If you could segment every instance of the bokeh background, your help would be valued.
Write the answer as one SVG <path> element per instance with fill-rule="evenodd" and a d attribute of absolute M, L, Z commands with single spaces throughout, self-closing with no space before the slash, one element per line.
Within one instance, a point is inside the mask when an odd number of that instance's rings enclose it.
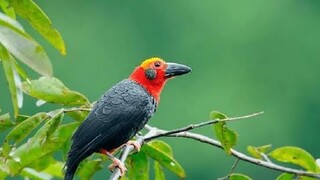
<path fill-rule="evenodd" d="M 117 82 L 127 77 L 142 60 L 155 55 L 167 60 L 186 64 L 194 68 L 191 74 L 171 80 L 164 89 L 158 111 L 149 124 L 165 129 L 172 129 L 207 120 L 210 110 L 218 110 L 230 116 L 238 116 L 264 110 L 264 114 L 256 118 L 229 123 L 230 127 L 239 133 L 239 141 L 235 149 L 245 152 L 248 145 L 272 144 L 274 148 L 287 145 L 299 146 L 307 150 L 316 158 L 320 158 L 319 130 L 320 122 L 320 1 L 312 0 L 262 0 L 258 1 L 248 0 L 226 0 L 125 1 L 97 1 L 71 0 L 37 1 L 41 8 L 45 11 L 62 34 L 67 46 L 67 56 L 61 55 L 24 23 L 27 30 L 45 46 L 53 63 L 55 76 L 61 79 L 69 88 L 83 93 L 93 102 L 107 89 Z M 176 158 L 186 170 L 188 179 L 215 179 L 227 175 L 235 159 L 227 155 L 221 150 L 189 139 L 163 139 L 172 146 Z M 245 173 L 256 179 L 274 179 L 279 173 L 241 161 L 235 171 Z M 0 105 L 3 111 L 11 111 L 11 104 L 2 69 L 0 69 Z M 30 114 L 39 111 L 31 98 L 27 97 L 22 112 Z M 212 127 L 205 127 L 196 131 L 214 138 Z M 95 179 L 106 179 L 107 169 L 96 174 Z M 168 172 L 167 179 L 179 179 Z M 36 74 L 31 73 L 32 78 L 37 78 Z"/>

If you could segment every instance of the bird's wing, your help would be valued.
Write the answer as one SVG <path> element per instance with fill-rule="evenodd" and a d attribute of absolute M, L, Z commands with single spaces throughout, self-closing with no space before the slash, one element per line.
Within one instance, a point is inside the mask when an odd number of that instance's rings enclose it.
<path fill-rule="evenodd" d="M 124 85 L 120 85 L 114 87 L 104 94 L 104 95 L 97 103 L 84 122 L 78 128 L 73 137 L 73 143 L 69 155 L 71 161 L 75 162 L 88 156 L 99 149 L 103 142 L 108 142 L 116 136 L 121 136 L 122 133 L 132 133 L 126 136 L 132 137 L 137 131 L 141 129 L 148 119 L 151 117 L 155 110 L 154 102 L 150 102 L 150 97 L 145 93 L 137 91 L 135 86 L 133 89 L 129 85 Z M 126 142 L 118 142 L 122 144 Z"/>
<path fill-rule="evenodd" d="M 93 110 L 87 118 L 79 127 L 73 137 L 73 147 L 83 147 L 87 145 L 93 146 L 102 140 L 106 141 L 110 138 L 117 134 L 120 130 L 125 131 L 125 127 L 133 127 L 135 121 L 138 121 L 144 117 L 146 112 L 144 107 L 139 106 L 121 105 L 115 106 L 108 102 L 98 102 L 97 106 Z"/>

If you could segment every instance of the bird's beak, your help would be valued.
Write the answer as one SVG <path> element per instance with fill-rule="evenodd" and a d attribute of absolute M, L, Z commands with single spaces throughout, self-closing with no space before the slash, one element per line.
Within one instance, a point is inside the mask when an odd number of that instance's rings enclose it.
<path fill-rule="evenodd" d="M 191 68 L 187 66 L 182 64 L 172 63 L 166 63 L 167 65 L 167 67 L 165 71 L 165 77 L 169 78 L 172 77 L 181 75 L 191 72 L 192 70 Z"/>

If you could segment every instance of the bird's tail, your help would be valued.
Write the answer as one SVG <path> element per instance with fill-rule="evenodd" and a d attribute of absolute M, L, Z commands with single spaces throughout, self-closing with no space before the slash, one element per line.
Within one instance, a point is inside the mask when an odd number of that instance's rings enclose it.
<path fill-rule="evenodd" d="M 71 148 L 69 152 L 68 153 L 67 160 L 65 165 L 66 169 L 65 173 L 65 177 L 64 180 L 72 180 L 75 173 L 81 161 L 90 155 L 94 152 L 95 152 L 91 147 L 90 145 L 92 141 L 84 147 L 78 148 L 74 146 L 71 146 Z"/>
<path fill-rule="evenodd" d="M 73 177 L 76 171 L 78 166 L 82 159 L 82 158 L 75 157 L 72 153 L 69 153 L 68 156 L 68 158 L 66 162 L 64 170 L 65 169 L 66 169 L 65 171 L 65 175 L 64 180 L 73 180 Z"/>
<path fill-rule="evenodd" d="M 73 180 L 74 173 L 70 172 L 66 172 L 64 179 L 65 180 Z"/>

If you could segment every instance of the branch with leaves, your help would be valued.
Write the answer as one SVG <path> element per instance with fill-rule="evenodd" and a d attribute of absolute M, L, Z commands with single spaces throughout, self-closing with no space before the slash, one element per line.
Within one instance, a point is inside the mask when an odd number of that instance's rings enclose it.
<path fill-rule="evenodd" d="M 256 147 L 248 146 L 248 151 L 251 156 L 247 155 L 236 150 L 223 145 L 225 143 L 231 143 L 229 142 L 225 142 L 223 138 L 220 138 L 220 141 L 216 140 L 200 134 L 188 132 L 186 131 L 213 124 L 223 123 L 230 121 L 234 121 L 253 117 L 262 114 L 263 112 L 256 113 L 244 116 L 229 118 L 222 114 L 217 112 L 211 113 L 211 117 L 221 117 L 224 119 L 216 119 L 193 125 L 189 125 L 185 127 L 168 131 L 146 125 L 145 128 L 149 131 L 146 135 L 137 137 L 137 141 L 141 146 L 146 143 L 160 137 L 181 137 L 191 139 L 223 149 L 229 154 L 237 158 L 234 165 L 233 165 L 229 174 L 221 179 L 226 179 L 232 177 L 240 177 L 243 179 L 250 179 L 249 177 L 243 174 L 233 173 L 234 172 L 239 160 L 245 161 L 253 164 L 278 171 L 283 172 L 279 177 L 280 178 L 292 179 L 295 177 L 305 177 L 320 178 L 320 168 L 316 161 L 309 153 L 302 149 L 297 147 L 282 147 L 274 150 L 267 155 L 265 152 L 272 146 L 270 145 Z M 273 163 L 268 156 L 269 156 L 278 161 L 283 162 L 287 162 L 298 165 L 306 169 L 305 171 L 286 167 Z M 125 163 L 130 154 L 134 150 L 134 146 L 128 146 L 123 148 L 123 152 L 120 156 L 120 160 Z M 111 176 L 109 180 L 116 180 L 120 178 L 120 170 L 116 169 Z M 217 131 L 223 133 L 219 137 L 229 136 L 230 131 L 223 131 L 219 130 Z M 155 160 L 161 161 L 161 158 Z"/>
<path fill-rule="evenodd" d="M 161 169 L 166 168 L 180 177 L 185 177 L 186 174 L 181 165 L 174 159 L 171 147 L 163 141 L 155 140 L 161 137 L 179 137 L 188 138 L 220 148 L 224 149 L 227 153 L 241 160 L 263 167 L 279 171 L 284 173 L 279 177 L 287 177 L 292 178 L 296 176 L 320 178 L 319 167 L 313 157 L 305 151 L 296 147 L 282 147 L 274 150 L 266 155 L 266 153 L 270 146 L 248 147 L 248 151 L 251 156 L 245 154 L 234 150 L 230 144 L 235 144 L 235 142 L 225 142 L 232 140 L 234 132 L 226 127 L 224 123 L 254 117 L 261 114 L 262 112 L 244 116 L 229 118 L 218 112 L 212 112 L 210 117 L 215 119 L 200 123 L 169 131 L 164 130 L 146 125 L 148 132 L 143 136 L 138 136 L 136 141 L 142 145 L 141 152 L 132 153 L 135 149 L 131 146 L 124 147 L 121 153 L 120 160 L 126 163 L 128 169 L 127 178 L 149 179 L 148 158 L 154 160 L 154 172 L 158 179 L 164 179 L 165 175 Z M 52 159 L 52 153 L 61 150 L 66 153 L 69 141 L 73 131 L 80 123 L 76 122 L 61 124 L 65 114 L 79 120 L 84 119 L 91 107 L 79 107 L 81 108 L 60 109 L 46 113 L 39 113 L 33 116 L 27 117 L 20 116 L 21 120 L 10 132 L 7 136 L 1 150 L 2 162 L 0 171 L 4 177 L 8 175 L 21 175 L 25 177 L 40 177 L 47 176 L 64 177 L 58 170 L 62 168 L 63 162 Z M 94 159 L 89 159 L 82 163 L 78 172 L 78 175 L 83 178 L 91 178 L 95 172 L 101 169 L 101 165 L 108 160 L 101 155 L 96 155 Z M 188 132 L 188 131 L 211 125 L 215 126 L 216 133 L 223 133 L 219 135 L 215 134 L 220 140 L 216 140 L 196 133 Z M 298 165 L 306 169 L 305 171 L 286 167 L 278 165 L 272 162 L 269 157 L 282 162 L 289 162 Z M 26 138 L 41 122 L 45 122 L 41 128 L 26 142 L 18 146 L 22 140 Z M 247 176 L 242 174 L 234 173 L 237 163 L 235 163 L 230 174 L 225 177 L 238 176 L 244 178 L 251 179 Z M 10 116 L 4 115 L 0 118 L 6 125 L 11 123 Z M 109 179 L 119 179 L 120 173 L 117 168 Z M 41 163 L 50 161 L 52 162 L 43 167 Z M 11 126 L 2 126 L 3 130 Z M 40 163 L 41 167 L 32 165 Z M 11 144 L 12 140 L 16 144 Z M 49 174 L 54 172 L 56 174 Z"/>
<path fill-rule="evenodd" d="M 0 114 L 0 135 L 5 137 L 0 148 L 0 180 L 9 177 L 19 177 L 33 179 L 42 179 L 63 178 L 62 170 L 73 132 L 86 117 L 92 106 L 87 97 L 76 91 L 70 90 L 58 79 L 52 76 L 52 65 L 45 51 L 37 41 L 27 33 L 23 27 L 16 19 L 16 15 L 27 20 L 32 27 L 59 51 L 62 55 L 66 55 L 66 49 L 62 38 L 45 13 L 31 0 L 0 0 L 0 48 L 0 61 L 3 67 L 13 105 L 13 117 L 8 113 Z M 127 165 L 128 172 L 124 178 L 135 179 L 149 179 L 149 161 L 153 161 L 155 179 L 165 179 L 164 168 L 165 168 L 182 178 L 186 176 L 184 169 L 173 156 L 173 151 L 169 145 L 163 141 L 155 140 L 161 137 L 180 137 L 187 138 L 211 145 L 225 150 L 227 154 L 235 157 L 236 161 L 228 175 L 222 179 L 233 177 L 242 177 L 242 179 L 251 179 L 243 174 L 234 173 L 239 160 L 283 172 L 278 179 L 283 180 L 298 177 L 303 179 L 307 177 L 320 178 L 319 163 L 310 154 L 301 148 L 288 146 L 275 149 L 268 153 L 271 147 L 270 145 L 256 147 L 248 146 L 248 155 L 237 151 L 233 148 L 237 141 L 237 133 L 226 126 L 227 122 L 254 117 L 262 113 L 256 113 L 245 116 L 230 118 L 219 112 L 212 112 L 208 121 L 169 131 L 147 126 L 148 133 L 137 137 L 137 142 L 143 145 L 140 152 L 134 153 L 132 145 L 122 148 L 120 159 Z M 83 179 L 91 179 L 95 173 L 101 169 L 103 164 L 108 160 L 104 155 L 96 154 L 82 161 L 76 175 Z M 23 115 L 18 111 L 23 105 L 23 94 L 36 98 L 38 106 L 48 103 L 56 104 L 63 107 L 47 112 L 41 112 L 31 115 Z M 190 131 L 211 124 L 214 128 L 217 140 Z M 37 79 L 31 79 L 19 63 L 23 63 L 42 76 Z M 292 163 L 303 168 L 304 170 L 293 169 L 273 163 L 271 159 L 282 162 Z M 109 179 L 118 179 L 120 174 L 117 168 Z M 72 107 L 65 110 L 65 106 Z"/>
<path fill-rule="evenodd" d="M 32 37 L 28 34 L 20 23 L 16 19 L 16 15 L 28 21 L 31 26 L 45 39 L 59 51 L 62 55 L 66 55 L 66 48 L 63 40 L 59 32 L 57 31 L 48 17 L 40 8 L 36 3 L 31 0 L 0 0 L 0 6 L 2 13 L 0 10 L 0 57 L 11 96 L 15 117 L 19 116 L 19 108 L 22 108 L 23 104 L 23 95 L 21 87 L 22 80 L 28 81 L 29 78 L 25 70 L 21 67 L 20 63 L 23 63 L 39 74 L 43 76 L 51 77 L 53 73 L 52 64 L 44 48 Z"/>

